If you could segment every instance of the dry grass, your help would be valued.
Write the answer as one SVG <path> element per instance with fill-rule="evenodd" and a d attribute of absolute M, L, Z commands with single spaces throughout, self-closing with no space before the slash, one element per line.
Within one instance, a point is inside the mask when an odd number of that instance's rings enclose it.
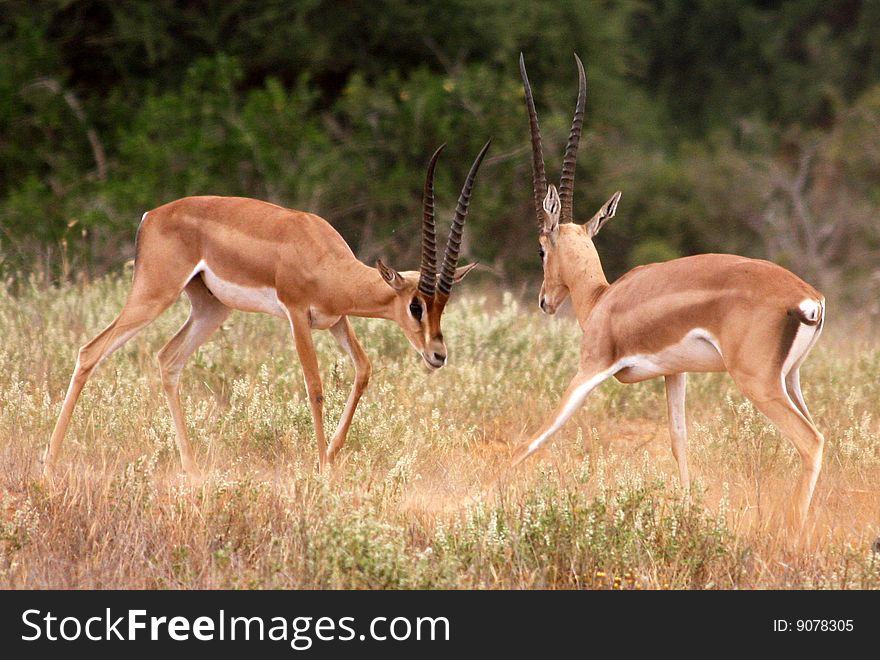
<path fill-rule="evenodd" d="M 376 588 L 505 587 L 679 588 L 880 587 L 880 559 L 870 548 L 880 529 L 880 428 L 874 416 L 880 395 L 880 351 L 876 343 L 834 340 L 845 319 L 832 317 L 830 330 L 802 370 L 806 398 L 829 443 L 803 551 L 785 551 L 780 519 L 794 484 L 797 461 L 792 449 L 721 375 L 694 375 L 689 386 L 690 461 L 699 482 L 691 504 L 681 501 L 667 435 L 661 381 L 629 386 L 610 381 L 596 392 L 538 460 L 529 461 L 490 498 L 467 504 L 504 462 L 511 447 L 539 424 L 571 377 L 580 335 L 572 320 L 540 318 L 512 302 L 455 299 L 444 320 L 452 363 L 436 374 L 426 375 L 397 329 L 385 321 L 356 321 L 357 329 L 374 363 L 374 378 L 358 412 L 338 469 L 326 477 L 316 476 L 312 427 L 298 363 L 285 324 L 263 316 L 236 314 L 193 360 L 184 375 L 185 404 L 199 461 L 211 475 L 197 486 L 183 478 L 153 355 L 184 319 L 188 306 L 182 302 L 107 361 L 85 389 L 61 456 L 65 475 L 54 486 L 40 484 L 38 459 L 53 426 L 78 347 L 111 320 L 122 304 L 128 281 L 115 278 L 52 290 L 34 285 L 0 297 L 0 588 L 239 588 L 310 587 Z M 328 426 L 332 428 L 347 395 L 352 370 L 327 333 L 316 333 L 324 373 Z"/>

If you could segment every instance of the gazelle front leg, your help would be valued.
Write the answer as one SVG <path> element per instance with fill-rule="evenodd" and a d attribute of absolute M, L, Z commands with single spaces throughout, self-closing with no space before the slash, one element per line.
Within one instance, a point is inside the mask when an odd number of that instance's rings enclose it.
<path fill-rule="evenodd" d="M 312 413 L 318 447 L 319 470 L 323 472 L 327 459 L 327 446 L 323 421 L 323 392 L 318 361 L 311 335 L 311 328 L 308 313 L 287 307 L 287 312 L 291 325 L 297 351 L 303 371 L 307 392 Z"/>
<path fill-rule="evenodd" d="M 350 394 L 336 430 L 331 440 L 328 451 L 328 460 L 332 462 L 344 444 L 358 403 L 369 382 L 372 370 L 370 362 L 363 348 L 357 339 L 350 321 L 347 317 L 343 317 L 334 325 L 330 329 L 335 339 L 351 358 L 355 368 L 355 377 Z"/>
<path fill-rule="evenodd" d="M 509 466 L 511 468 L 517 465 L 536 451 L 561 427 L 583 403 L 588 394 L 601 383 L 617 371 L 617 364 L 610 367 L 598 368 L 588 364 L 582 366 L 570 383 L 560 402 L 552 414 L 545 421 L 541 428 L 525 443 L 517 449 Z"/>
<path fill-rule="evenodd" d="M 678 465 L 681 486 L 685 491 L 689 490 L 690 482 L 687 461 L 687 431 L 685 405 L 687 378 L 686 373 L 665 376 L 665 380 L 669 428 L 673 453 Z"/>

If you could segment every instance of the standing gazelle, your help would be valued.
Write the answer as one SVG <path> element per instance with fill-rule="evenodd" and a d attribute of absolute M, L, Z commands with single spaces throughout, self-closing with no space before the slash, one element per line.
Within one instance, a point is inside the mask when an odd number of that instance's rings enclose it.
<path fill-rule="evenodd" d="M 686 372 L 727 371 L 743 394 L 793 442 L 801 458 L 801 474 L 792 512 L 795 531 L 802 529 L 821 467 L 824 439 L 813 423 L 802 396 L 799 381 L 799 367 L 819 336 L 824 322 L 825 297 L 792 273 L 770 262 L 723 254 L 705 254 L 637 267 L 609 285 L 592 240 L 605 223 L 614 216 L 621 194 L 617 191 L 584 226 L 572 223 L 572 196 L 577 151 L 584 114 L 586 83 L 582 62 L 575 55 L 579 72 L 579 92 L 574 120 L 565 152 L 559 189 L 546 183 L 539 125 L 522 55 L 520 65 L 529 116 L 533 159 L 533 184 L 544 276 L 539 302 L 544 313 L 553 314 L 569 295 L 583 334 L 579 367 L 556 410 L 514 456 L 514 465 L 534 452 L 567 421 L 592 390 L 611 375 L 628 384 L 660 376 L 665 377 L 670 434 L 683 488 L 688 488 L 685 409 Z"/>
<path fill-rule="evenodd" d="M 442 264 L 438 271 L 434 219 L 433 174 L 442 146 L 431 157 L 424 185 L 421 272 L 399 272 L 379 261 L 374 269 L 360 262 L 338 232 L 321 217 L 252 199 L 220 197 L 186 197 L 145 213 L 138 231 L 133 285 L 122 311 L 110 325 L 80 349 L 76 366 L 45 456 L 45 473 L 51 475 L 79 393 L 99 363 L 167 309 L 185 291 L 193 307 L 189 319 L 158 354 L 162 380 L 175 428 L 183 469 L 194 478 L 200 474 L 189 444 L 179 396 L 179 378 L 186 361 L 225 320 L 233 309 L 271 314 L 289 322 L 304 374 L 317 439 L 319 464 L 322 469 L 342 448 L 356 407 L 372 373 L 370 363 L 354 332 L 348 316 L 383 318 L 395 321 L 431 371 L 444 365 L 448 357 L 439 322 L 454 283 L 460 281 L 475 265 L 457 266 L 463 228 L 477 171 L 488 149 L 488 142 L 477 156 L 464 183 L 455 212 Z M 311 336 L 312 329 L 328 329 L 353 362 L 357 375 L 337 428 L 328 447 L 323 429 L 323 396 L 318 362 Z"/>

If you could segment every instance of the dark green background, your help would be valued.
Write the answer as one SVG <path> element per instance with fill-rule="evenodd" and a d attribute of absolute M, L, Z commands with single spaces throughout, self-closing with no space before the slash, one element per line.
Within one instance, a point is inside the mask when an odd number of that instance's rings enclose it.
<path fill-rule="evenodd" d="M 117 269 L 132 256 L 135 227 L 144 211 L 181 196 L 193 194 L 248 195 L 319 213 L 337 227 L 365 262 L 384 255 L 399 269 L 417 266 L 420 191 L 426 162 L 437 144 L 449 142 L 436 174 L 441 222 L 446 223 L 470 161 L 488 136 L 495 142 L 475 189 L 464 254 L 491 267 L 483 282 L 514 287 L 539 281 L 526 116 L 517 67 L 519 51 L 525 52 L 545 137 L 545 156 L 551 176 L 557 177 L 576 95 L 575 51 L 585 60 L 589 81 L 587 120 L 577 173 L 574 214 L 582 222 L 618 188 L 625 192 L 617 217 L 598 238 L 610 278 L 639 263 L 703 251 L 735 251 L 780 262 L 831 294 L 872 312 L 880 281 L 880 2 L 850 0 L 774 2 L 731 0 L 613 1 L 451 0 L 429 2 L 286 0 L 171 1 L 101 0 L 40 2 L 0 1 L 0 266 L 7 274 L 33 270 L 50 279 Z"/>

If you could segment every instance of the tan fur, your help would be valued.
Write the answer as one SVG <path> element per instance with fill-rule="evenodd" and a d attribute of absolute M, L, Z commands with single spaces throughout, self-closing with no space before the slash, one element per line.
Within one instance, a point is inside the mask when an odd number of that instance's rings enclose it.
<path fill-rule="evenodd" d="M 538 449 L 571 415 L 593 388 L 612 375 L 626 384 L 662 375 L 666 378 L 671 437 L 684 488 L 689 487 L 685 452 L 686 434 L 684 421 L 685 379 L 680 375 L 689 371 L 728 370 L 741 391 L 794 443 L 802 459 L 801 477 L 793 506 L 793 525 L 798 530 L 802 529 L 820 469 L 824 439 L 812 422 L 799 389 L 799 367 L 821 331 L 824 318 L 824 299 L 815 289 L 781 267 L 768 262 L 730 255 L 706 254 L 635 268 L 609 286 L 592 239 L 615 214 L 622 193 L 617 192 L 582 226 L 573 223 L 572 201 L 576 159 L 585 106 L 586 82 L 581 60 L 575 55 L 579 72 L 579 95 L 558 190 L 546 180 L 539 125 L 523 55 L 519 57 L 531 135 L 533 184 L 543 261 L 544 277 L 539 302 L 541 309 L 552 315 L 569 295 L 583 333 L 579 369 L 558 406 L 539 431 L 517 451 L 514 465 Z"/>
<path fill-rule="evenodd" d="M 670 432 L 683 486 L 687 488 L 689 479 L 685 453 L 684 398 L 685 380 L 679 375 L 690 371 L 727 370 L 741 391 L 793 442 L 802 459 L 801 477 L 792 506 L 792 529 L 802 529 L 820 469 L 824 438 L 811 421 L 799 389 L 798 368 L 817 338 L 824 321 L 824 298 L 818 291 L 787 270 L 770 262 L 725 254 L 704 254 L 635 268 L 610 285 L 606 279 L 590 233 L 591 224 L 556 224 L 550 216 L 539 240 L 546 254 L 540 302 L 543 310 L 552 314 L 569 295 L 583 335 L 579 368 L 559 406 L 536 433 L 517 450 L 514 465 L 538 449 L 584 399 L 591 390 L 611 374 L 626 384 L 661 375 L 666 376 L 670 419 Z M 813 301 L 820 311 L 817 324 L 804 323 L 798 306 L 804 301 Z M 787 373 L 782 372 L 798 332 L 814 333 L 801 343 L 807 348 L 789 360 Z M 688 364 L 689 342 L 704 342 Z M 720 352 L 719 359 L 707 370 L 707 353 Z M 677 365 L 664 371 L 663 363 Z"/>
<path fill-rule="evenodd" d="M 342 448 L 358 401 L 369 381 L 371 367 L 347 317 L 356 316 L 394 320 L 429 367 L 438 369 L 447 360 L 439 321 L 447 298 L 429 299 L 417 290 L 418 272 L 398 272 L 380 263 L 378 270 L 361 263 L 338 232 L 321 217 L 253 199 L 205 196 L 183 198 L 146 213 L 138 232 L 134 279 L 128 298 L 118 317 L 82 349 L 45 456 L 44 472 L 51 476 L 80 391 L 99 363 L 159 315 L 185 291 L 193 306 L 187 322 L 159 353 L 162 378 L 175 427 L 183 468 L 192 476 L 200 475 L 189 444 L 178 391 L 180 373 L 187 359 L 222 323 L 233 308 L 273 313 L 289 321 L 305 379 L 317 437 L 319 464 L 322 469 Z M 343 415 L 328 448 L 323 427 L 323 392 L 311 330 L 329 329 L 356 366 L 356 377 Z M 421 300 L 426 313 L 420 323 L 407 311 L 413 299 Z M 467 265 L 456 270 L 456 282 L 471 269 Z M 266 299 L 276 299 L 265 310 Z M 252 303 L 245 298 L 252 291 Z"/>

